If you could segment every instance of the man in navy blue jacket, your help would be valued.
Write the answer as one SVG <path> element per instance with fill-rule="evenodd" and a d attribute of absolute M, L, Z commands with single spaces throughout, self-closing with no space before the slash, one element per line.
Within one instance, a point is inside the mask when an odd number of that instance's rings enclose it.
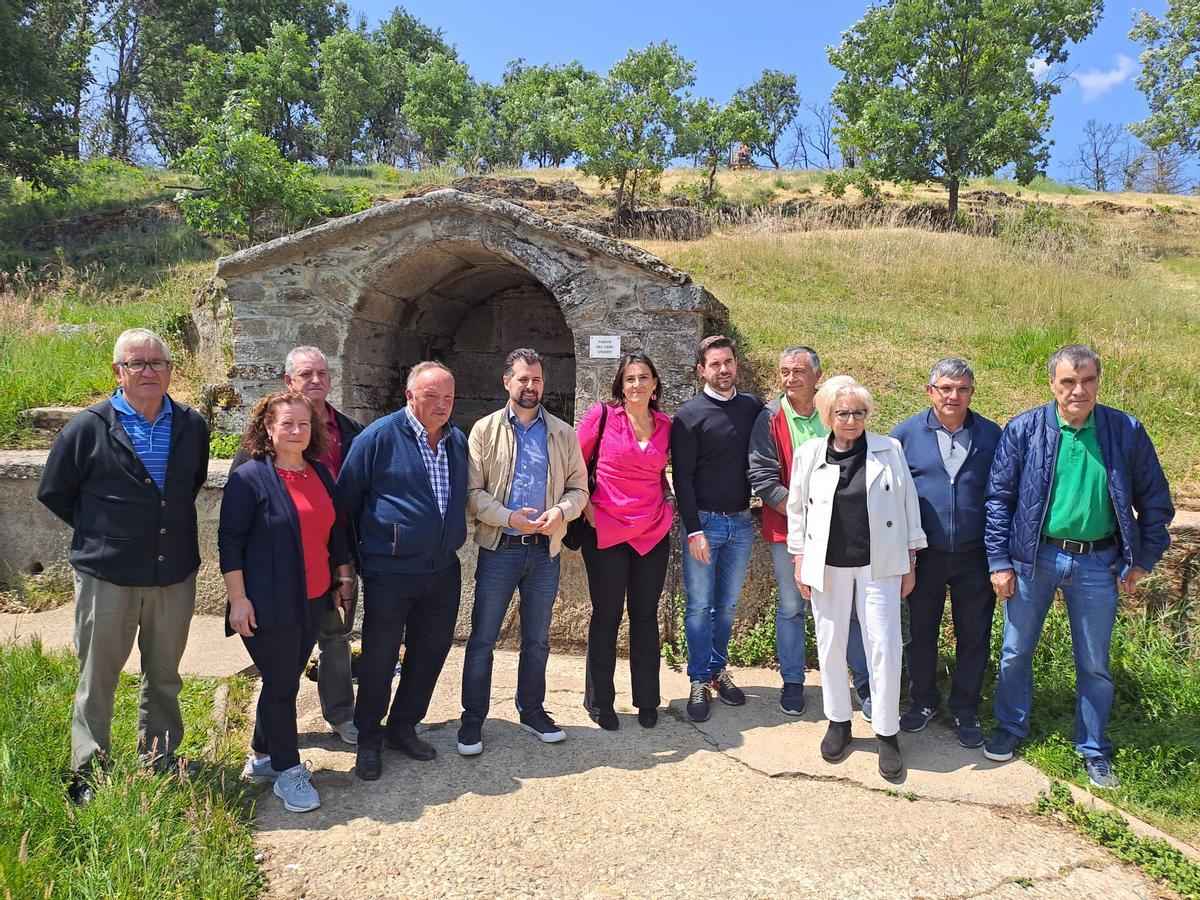
<path fill-rule="evenodd" d="M 891 434 L 901 443 L 920 498 L 921 520 L 930 545 L 917 553 L 916 585 L 908 598 L 910 621 L 908 652 L 911 709 L 899 719 L 902 730 L 920 732 L 937 713 L 942 699 L 937 683 L 938 643 L 947 591 L 949 587 L 955 638 L 955 671 L 949 702 L 959 742 L 965 747 L 979 747 L 983 741 L 978 715 L 983 678 L 989 654 L 991 626 L 995 604 L 983 543 L 985 515 L 984 492 L 1000 432 L 999 425 L 969 409 L 975 386 L 973 369 L 963 359 L 947 358 L 934 364 L 926 388 L 932 406 L 899 424 Z"/>
<path fill-rule="evenodd" d="M 90 769 L 109 754 L 114 699 L 120 673 L 137 639 L 143 669 L 138 721 L 139 743 L 144 757 L 170 770 L 184 731 L 178 698 L 182 683 L 178 670 L 194 611 L 196 572 L 200 564 L 195 501 L 207 477 L 209 430 L 199 412 L 173 400 L 167 392 L 172 372 L 171 353 L 159 335 L 141 328 L 124 331 L 116 340 L 112 368 L 120 388 L 112 397 L 81 412 L 67 424 L 49 452 L 37 498 L 73 529 L 69 559 L 75 571 L 76 605 L 75 639 L 80 671 L 72 729 L 72 768 L 76 773 L 68 792 L 77 804 L 92 799 Z"/>
<path fill-rule="evenodd" d="M 1077 683 L 1075 742 L 1093 786 L 1109 789 L 1120 785 L 1111 765 L 1112 747 L 1105 734 L 1114 692 L 1108 656 L 1120 592 L 1130 593 L 1170 546 L 1168 526 L 1174 515 L 1168 484 L 1151 441 L 1139 420 L 1126 413 L 1097 403 L 1102 363 L 1094 350 L 1083 345 L 1067 345 L 1050 356 L 1048 369 L 1054 401 L 1016 417 L 1006 426 L 997 449 L 987 491 L 985 542 L 993 586 L 1005 605 L 1005 625 L 994 708 L 998 724 L 983 752 L 988 759 L 1006 761 L 1028 733 L 1033 690 L 1031 659 L 1057 588 L 1061 590 L 1070 622 Z"/>
<path fill-rule="evenodd" d="M 364 596 L 363 640 L 354 721 L 358 731 L 356 774 L 365 781 L 380 778 L 383 743 L 417 760 L 432 760 L 436 749 L 416 736 L 415 727 L 425 715 L 452 641 L 460 600 L 461 574 L 457 552 L 466 539 L 467 447 L 463 432 L 449 424 L 454 398 L 454 379 L 449 369 L 437 362 L 421 362 L 411 370 L 407 383 L 408 406 L 369 425 L 355 440 L 339 474 L 338 491 L 343 507 L 357 526 Z M 391 685 L 402 639 L 408 649 L 393 701 Z"/>

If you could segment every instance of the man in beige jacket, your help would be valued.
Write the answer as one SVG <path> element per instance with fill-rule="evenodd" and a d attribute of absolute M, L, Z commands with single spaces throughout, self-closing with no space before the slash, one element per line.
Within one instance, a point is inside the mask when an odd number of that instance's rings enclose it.
<path fill-rule="evenodd" d="M 471 630 L 466 650 L 462 686 L 463 719 L 458 734 L 458 752 L 466 757 L 482 753 L 482 726 L 489 709 L 494 646 L 515 590 L 520 592 L 521 641 L 516 702 L 522 728 L 547 743 L 561 742 L 566 736 L 543 708 L 552 610 L 559 583 L 561 541 L 569 521 L 579 516 L 588 499 L 586 467 L 573 428 L 541 407 L 544 384 L 542 359 L 534 350 L 523 348 L 512 351 L 506 359 L 503 382 L 510 399 L 504 407 L 474 424 L 469 440 L 467 516 L 475 521 L 475 539 L 479 546 Z"/>

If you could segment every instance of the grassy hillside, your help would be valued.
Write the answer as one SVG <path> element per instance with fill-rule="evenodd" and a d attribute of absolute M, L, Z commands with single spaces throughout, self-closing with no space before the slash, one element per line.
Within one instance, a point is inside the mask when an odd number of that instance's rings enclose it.
<path fill-rule="evenodd" d="M 877 426 L 885 429 L 928 403 L 921 389 L 931 363 L 942 355 L 962 355 L 975 365 L 979 382 L 976 402 L 981 411 L 1002 421 L 1024 409 L 1049 400 L 1044 360 L 1055 347 L 1075 340 L 1095 345 L 1104 359 L 1103 401 L 1132 411 L 1147 423 L 1177 494 L 1200 495 L 1200 376 L 1195 363 L 1200 340 L 1200 235 L 1190 217 L 1181 222 L 1082 223 L 1078 234 L 1062 231 L 996 239 L 901 229 L 832 230 L 804 232 L 721 234 L 690 243 L 643 242 L 643 246 L 694 276 L 725 303 L 764 392 L 772 388 L 778 350 L 803 342 L 821 351 L 826 373 L 852 373 L 874 390 L 880 409 Z M 1145 256 L 1153 243 L 1169 245 L 1176 256 L 1156 261 Z"/>

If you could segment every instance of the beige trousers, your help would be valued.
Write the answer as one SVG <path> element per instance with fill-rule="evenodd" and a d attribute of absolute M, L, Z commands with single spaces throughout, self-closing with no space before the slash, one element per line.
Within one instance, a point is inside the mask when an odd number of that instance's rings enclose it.
<path fill-rule="evenodd" d="M 128 587 L 115 585 L 76 571 L 75 576 L 76 602 L 75 639 L 80 675 L 76 693 L 72 733 L 72 768 L 79 771 L 89 766 L 98 753 L 108 755 L 114 703 L 120 673 L 129 657 L 136 637 L 140 653 L 142 673 L 138 722 L 139 752 L 150 758 L 171 757 L 182 741 L 183 725 L 178 699 L 182 683 L 178 668 L 186 643 L 195 604 L 195 574 L 183 582 L 163 587 Z"/>

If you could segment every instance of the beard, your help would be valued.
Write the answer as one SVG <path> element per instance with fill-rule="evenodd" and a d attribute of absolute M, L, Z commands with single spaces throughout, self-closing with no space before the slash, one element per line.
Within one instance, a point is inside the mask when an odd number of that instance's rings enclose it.
<path fill-rule="evenodd" d="M 540 403 L 540 397 L 533 392 L 523 392 L 515 399 L 515 403 L 522 408 L 527 409 L 535 409 Z"/>

